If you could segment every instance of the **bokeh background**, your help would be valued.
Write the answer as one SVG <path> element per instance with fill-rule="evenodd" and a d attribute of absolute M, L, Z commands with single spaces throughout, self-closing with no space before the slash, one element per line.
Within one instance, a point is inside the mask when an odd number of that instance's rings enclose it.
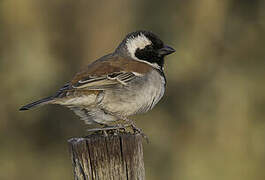
<path fill-rule="evenodd" d="M 72 170 L 66 139 L 86 135 L 86 128 L 71 111 L 65 108 L 51 105 L 25 112 L 17 111 L 20 106 L 53 93 L 72 77 L 83 66 L 105 54 L 112 52 L 127 33 L 141 29 L 151 30 L 157 34 L 167 43 L 176 49 L 176 53 L 166 58 L 166 65 L 165 69 L 168 83 L 164 98 L 150 113 L 134 117 L 139 127 L 143 128 L 152 143 L 144 145 L 146 176 L 147 180 L 191 180 L 195 179 L 212 180 L 234 179 L 247 180 L 251 179 L 260 180 L 265 179 L 265 54 L 265 0 L 179 0 L 171 1 L 139 0 L 129 1 L 119 0 L 115 1 L 59 0 L 48 1 L 44 0 L 1 0 L 0 5 L 0 126 L 0 180 L 33 179 L 46 180 L 73 179 Z"/>

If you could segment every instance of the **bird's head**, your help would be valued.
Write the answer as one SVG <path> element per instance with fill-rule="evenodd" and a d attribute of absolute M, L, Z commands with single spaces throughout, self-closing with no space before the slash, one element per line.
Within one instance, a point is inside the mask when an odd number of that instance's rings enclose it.
<path fill-rule="evenodd" d="M 163 68 L 164 62 L 164 57 L 167 55 L 174 53 L 175 51 L 172 47 L 165 45 L 162 40 L 161 40 L 154 34 L 148 31 L 136 31 L 136 32 L 129 33 L 115 51 L 117 52 L 121 52 L 132 58 L 132 59 L 145 62 L 157 68 Z"/>

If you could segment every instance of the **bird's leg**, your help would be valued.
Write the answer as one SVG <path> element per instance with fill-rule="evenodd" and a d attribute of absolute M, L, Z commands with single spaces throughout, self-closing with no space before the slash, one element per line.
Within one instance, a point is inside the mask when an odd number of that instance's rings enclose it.
<path fill-rule="evenodd" d="M 129 123 L 128 126 L 131 126 L 135 134 L 136 133 L 140 133 L 138 134 L 142 135 L 143 138 L 146 139 L 147 143 L 149 143 L 148 137 L 144 134 L 143 130 L 137 127 L 133 120 L 129 119 L 126 117 L 119 117 L 122 119 L 128 123 Z"/>
<path fill-rule="evenodd" d="M 119 119 L 123 120 L 129 124 L 124 125 L 126 126 L 124 127 L 125 126 L 120 124 L 116 125 L 120 128 L 117 129 L 124 129 L 126 127 L 131 126 L 135 134 L 137 132 L 142 135 L 143 138 L 146 139 L 147 142 L 149 142 L 148 137 L 144 134 L 142 129 L 136 127 L 136 126 L 133 120 L 130 119 L 124 116 L 120 115 L 104 110 L 105 113 L 113 116 Z M 121 127 L 122 125 L 123 127 L 123 128 Z"/>
<path fill-rule="evenodd" d="M 142 129 L 136 127 L 136 125 L 133 120 L 129 119 L 126 117 L 120 117 L 120 118 L 130 124 L 128 125 L 131 126 L 135 134 L 137 131 L 138 133 L 143 134 L 143 133 Z"/>
<path fill-rule="evenodd" d="M 115 124 L 117 125 L 112 127 L 119 127 L 116 129 L 125 129 L 125 127 L 131 126 L 132 123 L 133 125 L 133 121 L 124 116 L 118 115 L 120 114 L 113 113 L 104 109 L 104 111 L 102 108 L 102 111 L 106 112 L 105 113 L 115 117 L 120 120 L 124 120 L 126 122 L 130 124 L 127 124 L 123 125 L 119 123 L 120 124 Z M 134 127 L 136 127 L 135 125 Z"/>

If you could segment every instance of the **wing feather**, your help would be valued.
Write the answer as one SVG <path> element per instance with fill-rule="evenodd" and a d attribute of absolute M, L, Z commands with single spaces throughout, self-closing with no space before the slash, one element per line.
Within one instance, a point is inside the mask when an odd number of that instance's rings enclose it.
<path fill-rule="evenodd" d="M 137 77 L 136 75 L 130 72 L 117 72 L 119 73 L 114 73 L 107 75 L 106 75 L 99 77 L 85 77 L 85 80 L 82 79 L 80 80 L 76 83 L 71 86 L 75 89 L 80 89 L 99 90 L 103 90 L 107 88 L 111 88 L 118 85 L 122 85 L 126 86 L 127 84 L 128 83 Z"/>

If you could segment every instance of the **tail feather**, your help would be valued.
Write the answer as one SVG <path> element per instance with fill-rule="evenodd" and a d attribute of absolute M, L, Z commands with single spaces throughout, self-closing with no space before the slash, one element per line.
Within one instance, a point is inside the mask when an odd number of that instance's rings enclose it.
<path fill-rule="evenodd" d="M 21 111 L 28 110 L 35 107 L 46 104 L 53 100 L 54 98 L 54 96 L 50 96 L 50 97 L 45 98 L 34 102 L 26 105 L 20 108 L 19 110 Z"/>

